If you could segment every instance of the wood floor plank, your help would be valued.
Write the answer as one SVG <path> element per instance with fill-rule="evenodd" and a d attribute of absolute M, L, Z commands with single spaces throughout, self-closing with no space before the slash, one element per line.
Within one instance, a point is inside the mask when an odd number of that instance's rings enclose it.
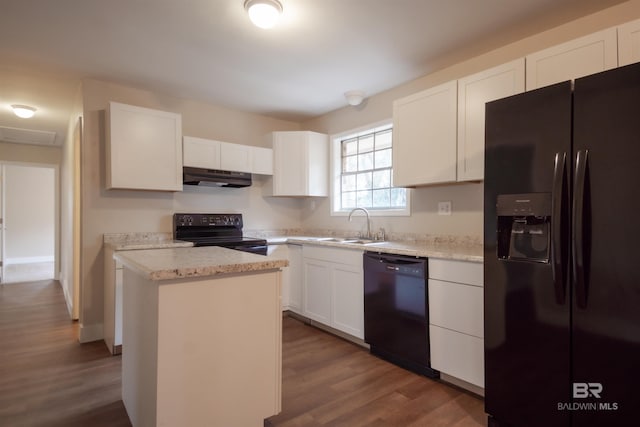
<path fill-rule="evenodd" d="M 79 345 L 77 340 L 78 324 L 70 321 L 60 284 L 52 280 L 0 286 L 0 426 L 23 427 L 125 427 L 131 426 L 121 399 L 121 356 L 111 356 L 102 341 Z M 414 374 L 371 355 L 366 349 L 290 317 L 284 317 L 283 322 L 283 401 L 281 413 L 265 421 L 267 427 L 296 427 L 357 426 L 380 427 L 427 426 L 476 427 L 486 425 L 482 399 L 447 384 Z"/>

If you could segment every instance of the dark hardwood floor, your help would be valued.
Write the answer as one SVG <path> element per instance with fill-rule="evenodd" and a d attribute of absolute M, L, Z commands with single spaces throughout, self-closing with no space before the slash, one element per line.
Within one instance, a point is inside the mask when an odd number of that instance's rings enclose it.
<path fill-rule="evenodd" d="M 80 345 L 77 340 L 77 324 L 69 320 L 61 288 L 56 281 L 43 281 L 0 286 L 0 426 L 76 427 L 130 426 L 120 395 L 120 357 L 111 357 L 102 341 Z M 469 393 L 409 372 L 369 355 L 366 350 L 286 316 L 283 322 L 283 412 L 264 423 L 269 426 L 394 426 L 485 426 L 482 400 Z"/>

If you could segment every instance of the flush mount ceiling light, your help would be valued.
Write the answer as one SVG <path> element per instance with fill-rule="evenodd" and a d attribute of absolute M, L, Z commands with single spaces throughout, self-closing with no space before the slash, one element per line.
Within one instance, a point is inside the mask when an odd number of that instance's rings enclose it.
<path fill-rule="evenodd" d="M 361 104 L 363 102 L 365 95 L 364 91 L 354 90 L 353 91 L 349 91 L 344 93 L 344 95 L 349 105 L 353 106 L 357 106 Z"/>
<path fill-rule="evenodd" d="M 33 117 L 36 111 L 36 108 L 24 105 L 18 105 L 16 104 L 11 106 L 15 115 L 21 118 L 29 118 Z"/>
<path fill-rule="evenodd" d="M 266 29 L 272 28 L 278 21 L 281 14 L 282 14 L 283 8 L 280 2 L 276 0 L 246 0 L 244 6 L 253 24 L 261 28 Z"/>

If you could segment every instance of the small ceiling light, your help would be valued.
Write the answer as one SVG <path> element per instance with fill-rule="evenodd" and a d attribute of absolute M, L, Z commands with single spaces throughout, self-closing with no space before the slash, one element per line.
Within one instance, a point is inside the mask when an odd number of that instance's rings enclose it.
<path fill-rule="evenodd" d="M 363 91 L 353 90 L 354 91 L 349 91 L 344 93 L 344 95 L 349 105 L 353 106 L 357 106 L 361 104 L 364 100 L 365 94 Z"/>
<path fill-rule="evenodd" d="M 278 21 L 283 10 L 281 3 L 277 0 L 246 0 L 244 4 L 245 9 L 254 25 L 264 29 L 272 28 Z"/>
<path fill-rule="evenodd" d="M 17 105 L 17 104 L 11 106 L 15 115 L 21 118 L 29 118 L 33 117 L 36 111 L 36 108 L 24 105 Z"/>

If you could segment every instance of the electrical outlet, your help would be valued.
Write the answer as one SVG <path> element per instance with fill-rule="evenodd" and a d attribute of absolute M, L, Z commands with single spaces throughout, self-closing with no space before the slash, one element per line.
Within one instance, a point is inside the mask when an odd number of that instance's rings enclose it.
<path fill-rule="evenodd" d="M 452 206 L 451 201 L 444 201 L 442 202 L 438 202 L 438 215 L 451 215 L 452 211 Z"/>

